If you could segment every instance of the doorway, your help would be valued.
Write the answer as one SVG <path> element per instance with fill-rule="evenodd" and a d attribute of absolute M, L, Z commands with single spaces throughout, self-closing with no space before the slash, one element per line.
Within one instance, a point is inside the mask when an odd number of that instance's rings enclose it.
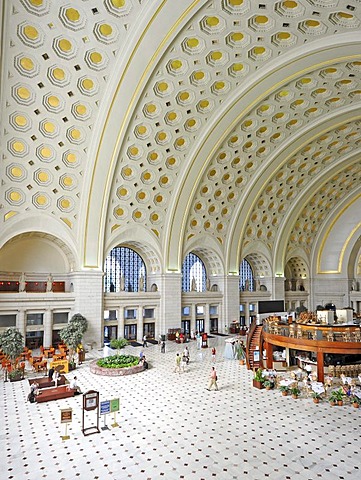
<path fill-rule="evenodd" d="M 154 339 L 155 337 L 155 324 L 154 322 L 152 323 L 145 323 L 143 328 L 144 332 L 144 333 L 142 334 L 147 336 L 147 338 Z"/>
<path fill-rule="evenodd" d="M 124 338 L 128 340 L 136 340 L 137 336 L 137 325 L 135 324 L 124 325 Z"/>
<path fill-rule="evenodd" d="M 211 318 L 210 321 L 210 333 L 218 333 L 218 318 Z"/>
<path fill-rule="evenodd" d="M 203 333 L 204 331 L 204 319 L 196 319 L 196 331 L 200 332 L 198 333 Z"/>

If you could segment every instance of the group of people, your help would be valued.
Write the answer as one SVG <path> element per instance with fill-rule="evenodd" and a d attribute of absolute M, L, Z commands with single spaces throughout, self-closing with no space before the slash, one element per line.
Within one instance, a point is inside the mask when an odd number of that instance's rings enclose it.
<path fill-rule="evenodd" d="M 188 347 L 186 346 L 181 356 L 178 352 L 176 355 L 175 362 L 175 372 L 180 373 L 181 371 L 185 372 L 186 370 L 186 366 L 189 364 L 190 360 L 190 356 Z"/>
<path fill-rule="evenodd" d="M 38 381 L 33 381 L 30 386 L 30 391 L 28 395 L 27 399 L 30 403 L 34 403 L 36 400 L 36 396 L 40 394 L 40 387 Z M 55 389 L 58 387 L 58 383 L 61 377 L 59 371 L 51 367 L 48 372 L 48 377 L 49 381 L 54 382 Z M 71 379 L 67 388 L 70 390 L 74 390 L 74 395 L 78 395 L 82 393 L 77 381 L 77 377 L 75 376 Z"/>

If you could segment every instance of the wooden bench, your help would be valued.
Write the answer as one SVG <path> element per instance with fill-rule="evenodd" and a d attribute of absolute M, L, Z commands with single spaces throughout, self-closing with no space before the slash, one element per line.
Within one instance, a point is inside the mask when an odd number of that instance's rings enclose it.
<path fill-rule="evenodd" d="M 56 388 L 54 387 L 42 389 L 40 393 L 35 397 L 37 403 L 41 403 L 53 400 L 57 400 L 59 399 L 73 397 L 75 392 L 73 389 L 70 389 L 66 386 L 61 386 Z"/>
<path fill-rule="evenodd" d="M 30 379 L 29 378 L 29 383 L 30 385 L 36 382 L 39 386 L 39 389 L 47 388 L 51 387 L 55 387 L 55 382 L 51 380 L 50 380 L 48 376 L 43 376 L 45 377 L 41 377 Z M 58 387 L 61 386 L 65 385 L 65 383 L 66 379 L 64 375 L 60 375 L 59 379 L 58 380 Z"/>

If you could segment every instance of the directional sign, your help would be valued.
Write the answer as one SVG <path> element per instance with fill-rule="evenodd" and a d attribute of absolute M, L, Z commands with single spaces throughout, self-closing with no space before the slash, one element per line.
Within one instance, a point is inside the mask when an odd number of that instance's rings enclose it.
<path fill-rule="evenodd" d="M 115 398 L 110 400 L 110 411 L 113 412 L 119 411 L 119 398 Z"/>
<path fill-rule="evenodd" d="M 107 400 L 105 401 L 100 402 L 100 415 L 110 414 L 110 400 Z"/>

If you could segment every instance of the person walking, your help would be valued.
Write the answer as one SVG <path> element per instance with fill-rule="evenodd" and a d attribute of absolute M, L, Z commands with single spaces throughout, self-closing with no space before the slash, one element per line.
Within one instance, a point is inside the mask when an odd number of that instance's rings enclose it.
<path fill-rule="evenodd" d="M 186 365 L 190 364 L 189 363 L 189 350 L 187 346 L 186 346 L 183 353 L 183 357 L 185 357 Z"/>
<path fill-rule="evenodd" d="M 161 353 L 165 353 L 165 341 L 162 341 L 161 346 Z"/>
<path fill-rule="evenodd" d="M 212 368 L 210 376 L 210 383 L 208 388 L 206 389 L 210 391 L 212 387 L 213 386 L 214 386 L 216 391 L 218 391 L 217 378 L 217 374 L 214 366 L 212 366 Z"/>
<path fill-rule="evenodd" d="M 182 372 L 186 372 L 187 359 L 184 353 L 183 352 L 181 364 L 181 368 Z"/>
<path fill-rule="evenodd" d="M 214 364 L 216 360 L 216 348 L 214 347 L 212 347 L 211 351 L 212 359 L 212 360 Z"/>
<path fill-rule="evenodd" d="M 143 348 L 148 346 L 147 343 L 147 337 L 145 334 L 143 337 Z"/>
<path fill-rule="evenodd" d="M 176 355 L 175 362 L 175 368 L 174 372 L 177 373 L 177 372 L 180 373 L 181 371 L 180 366 L 181 368 L 181 361 L 182 359 L 178 352 Z"/>

